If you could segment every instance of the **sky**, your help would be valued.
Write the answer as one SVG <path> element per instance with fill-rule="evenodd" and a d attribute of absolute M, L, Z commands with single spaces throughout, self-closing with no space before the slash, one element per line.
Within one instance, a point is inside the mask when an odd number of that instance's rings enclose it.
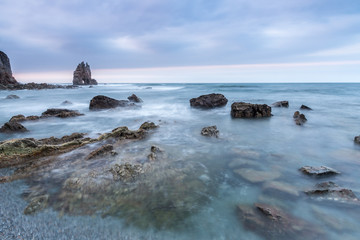
<path fill-rule="evenodd" d="M 360 0 L 184 0 L 144 0 L 140 1 L 126 0 L 51 0 L 0 0 L 0 49 L 9 56 L 15 78 L 21 82 L 71 82 L 73 72 L 79 62 L 85 61 L 90 64 L 93 77 L 100 82 L 360 82 Z"/>

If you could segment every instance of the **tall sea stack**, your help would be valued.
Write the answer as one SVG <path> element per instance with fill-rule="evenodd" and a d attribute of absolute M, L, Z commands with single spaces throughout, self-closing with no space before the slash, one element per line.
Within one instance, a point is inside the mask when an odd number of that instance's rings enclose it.
<path fill-rule="evenodd" d="M 4 52 L 0 51 L 0 85 L 6 86 L 10 84 L 18 84 L 18 83 L 12 75 L 12 72 L 9 58 L 8 57 Z"/>
<path fill-rule="evenodd" d="M 74 70 L 73 81 L 73 85 L 97 85 L 97 81 L 96 80 L 91 78 L 91 72 L 90 67 L 88 63 L 81 62 L 77 67 L 75 71 Z"/>

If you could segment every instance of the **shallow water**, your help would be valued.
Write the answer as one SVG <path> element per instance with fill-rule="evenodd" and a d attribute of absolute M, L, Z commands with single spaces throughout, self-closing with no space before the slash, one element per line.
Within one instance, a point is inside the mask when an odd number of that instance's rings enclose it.
<path fill-rule="evenodd" d="M 142 228 L 126 220 L 132 212 L 125 211 L 125 215 L 101 218 L 97 215 L 87 216 L 69 216 L 59 217 L 54 209 L 49 208 L 32 216 L 26 216 L 21 213 L 26 205 L 22 195 L 32 185 L 31 181 L 19 181 L 0 185 L 9 194 L 0 194 L 1 218 L 8 219 L 7 214 L 17 219 L 2 221 L 4 226 L 0 226 L 0 238 L 11 239 L 10 228 L 17 234 L 26 238 L 42 236 L 46 239 L 82 239 L 116 239 L 120 237 L 128 239 L 263 239 L 262 236 L 244 228 L 236 213 L 236 204 L 252 204 L 256 202 L 264 202 L 280 207 L 296 217 L 303 219 L 325 232 L 328 239 L 358 239 L 360 235 L 360 205 L 349 204 L 333 201 L 323 201 L 311 199 L 301 192 L 313 187 L 317 183 L 330 180 L 343 187 L 351 189 L 360 198 L 359 169 L 360 147 L 353 143 L 354 136 L 359 135 L 360 101 L 360 84 L 109 84 L 95 86 L 91 88 L 43 90 L 0 91 L 0 123 L 4 123 L 16 114 L 31 115 L 39 115 L 48 108 L 67 108 L 77 110 L 86 115 L 80 117 L 64 119 L 47 119 L 22 123 L 30 132 L 13 135 L 0 134 L 0 141 L 16 137 L 46 138 L 52 136 L 59 137 L 76 132 L 83 132 L 94 138 L 99 133 L 107 132 L 119 126 L 127 126 L 131 129 L 136 129 L 145 121 L 152 121 L 161 126 L 144 140 L 118 148 L 119 160 L 123 156 L 135 158 L 138 162 L 146 158 L 144 151 L 154 145 L 161 147 L 170 156 L 168 161 L 200 164 L 206 168 L 206 174 L 201 177 L 211 185 L 206 193 L 207 202 L 196 202 L 196 210 L 187 217 L 175 223 L 180 226 L 175 229 L 149 226 Z M 253 153 L 257 156 L 244 157 L 256 162 L 256 169 L 280 175 L 276 180 L 290 185 L 300 193 L 297 198 L 265 191 L 264 187 L 267 182 L 253 183 L 237 175 L 229 165 L 232 161 Z M 239 101 L 270 104 L 282 100 L 289 100 L 290 108 L 272 108 L 273 117 L 262 119 L 233 119 L 230 115 L 231 102 Z M 144 100 L 142 107 L 135 109 L 114 109 L 102 111 L 88 111 L 89 100 L 96 95 L 104 95 L 118 99 L 125 99 L 134 93 Z M 229 101 L 225 107 L 208 110 L 191 109 L 188 99 L 213 92 L 225 94 Z M 297 170 L 304 165 L 317 166 L 325 165 L 340 171 L 340 175 L 323 179 L 310 178 Z M 44 185 L 56 191 L 57 176 L 64 178 L 76 170 L 59 163 L 43 181 L 50 181 Z M 309 106 L 313 111 L 302 110 L 308 120 L 303 126 L 295 125 L 292 115 L 303 104 Z M 220 139 L 208 138 L 200 135 L 201 128 L 215 124 L 220 132 Z M 52 225 L 41 235 L 41 229 L 36 233 L 28 233 L 33 227 L 44 225 L 45 218 L 57 223 Z M 324 216 L 328 219 L 336 219 L 337 229 L 318 215 Z M 17 94 L 21 99 L 5 100 L 8 94 Z M 73 105 L 65 106 L 60 105 L 65 100 L 71 101 Z M 168 190 L 172 193 L 176 193 L 176 189 Z M 62 235 L 65 228 L 68 235 Z M 5 169 L 0 174 L 8 174 Z"/>

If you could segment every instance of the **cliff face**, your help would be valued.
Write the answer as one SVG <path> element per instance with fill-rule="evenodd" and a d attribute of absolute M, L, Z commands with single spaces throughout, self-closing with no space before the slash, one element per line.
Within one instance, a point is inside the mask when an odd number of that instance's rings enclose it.
<path fill-rule="evenodd" d="M 18 83 L 12 75 L 11 67 L 9 58 L 8 57 L 4 52 L 0 51 L 0 84 L 6 86 L 10 84 L 18 84 Z"/>
<path fill-rule="evenodd" d="M 73 81 L 73 85 L 97 85 L 97 81 L 96 80 L 91 78 L 91 72 L 90 67 L 88 64 L 88 63 L 81 62 L 77 67 L 75 71 L 74 72 Z"/>

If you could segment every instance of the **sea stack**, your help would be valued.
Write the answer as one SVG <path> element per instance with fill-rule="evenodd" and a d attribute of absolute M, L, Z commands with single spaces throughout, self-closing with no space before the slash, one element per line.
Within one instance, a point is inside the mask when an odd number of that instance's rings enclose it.
<path fill-rule="evenodd" d="M 96 85 L 98 84 L 96 80 L 91 78 L 91 72 L 90 67 L 88 63 L 81 62 L 77 67 L 75 71 L 74 72 L 73 81 L 73 85 Z"/>
<path fill-rule="evenodd" d="M 18 83 L 12 75 L 12 72 L 9 58 L 8 57 L 4 52 L 0 51 L 0 85 L 6 86 L 10 84 L 18 84 Z"/>

